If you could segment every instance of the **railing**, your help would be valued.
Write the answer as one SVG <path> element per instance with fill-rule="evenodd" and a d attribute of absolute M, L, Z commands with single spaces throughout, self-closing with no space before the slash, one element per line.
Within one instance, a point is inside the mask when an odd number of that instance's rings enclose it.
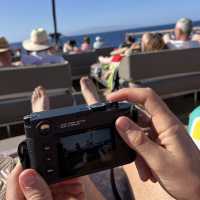
<path fill-rule="evenodd" d="M 145 32 L 158 33 L 164 34 L 173 33 L 174 29 L 166 29 L 164 30 L 158 30 L 150 31 L 136 32 L 132 32 L 126 33 L 126 36 L 129 35 L 136 37 L 141 37 Z M 195 33 L 199 33 L 200 35 L 200 26 L 197 26 L 193 28 L 193 35 Z"/>

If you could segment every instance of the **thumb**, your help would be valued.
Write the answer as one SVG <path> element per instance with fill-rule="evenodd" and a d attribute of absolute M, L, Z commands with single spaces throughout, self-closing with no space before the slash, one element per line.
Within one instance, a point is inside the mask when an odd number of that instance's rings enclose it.
<path fill-rule="evenodd" d="M 116 122 L 116 127 L 119 133 L 123 139 L 129 146 L 131 148 L 135 150 L 146 162 L 149 166 L 151 168 L 156 170 L 156 169 L 160 168 L 160 163 L 162 163 L 163 158 L 165 155 L 165 149 L 155 143 L 147 136 L 145 134 L 140 127 L 139 127 L 132 121 L 126 117 L 120 117 Z"/>
<path fill-rule="evenodd" d="M 29 169 L 22 172 L 19 177 L 19 183 L 22 191 L 26 199 L 27 200 L 53 200 L 51 193 L 51 192 L 48 186 L 42 178 L 35 170 Z"/>

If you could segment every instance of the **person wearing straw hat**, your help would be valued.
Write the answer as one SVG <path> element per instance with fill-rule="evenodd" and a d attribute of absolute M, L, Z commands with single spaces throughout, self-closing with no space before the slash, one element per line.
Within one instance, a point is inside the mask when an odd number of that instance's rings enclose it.
<path fill-rule="evenodd" d="M 104 45 L 103 39 L 99 36 L 97 36 L 93 45 L 94 50 L 95 49 L 99 49 L 103 47 Z"/>
<path fill-rule="evenodd" d="M 8 41 L 7 40 L 5 37 L 0 37 L 0 67 L 7 67 L 12 66 L 12 57 Z"/>
<path fill-rule="evenodd" d="M 30 52 L 30 55 L 23 55 L 22 58 L 22 63 L 25 65 L 36 65 L 49 64 L 64 63 L 65 61 L 63 57 L 62 56 L 54 55 L 50 55 L 49 52 L 52 46 L 49 41 L 47 32 L 42 28 L 37 28 L 39 29 L 35 29 L 31 32 L 30 39 L 26 40 L 22 43 L 23 48 L 28 52 Z"/>

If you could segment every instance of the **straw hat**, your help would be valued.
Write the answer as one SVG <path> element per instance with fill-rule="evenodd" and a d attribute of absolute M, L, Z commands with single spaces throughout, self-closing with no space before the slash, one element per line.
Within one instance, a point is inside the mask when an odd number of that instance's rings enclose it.
<path fill-rule="evenodd" d="M 2 53 L 8 51 L 9 51 L 9 44 L 5 37 L 0 37 L 0 53 Z"/>
<path fill-rule="evenodd" d="M 48 35 L 46 31 L 42 28 L 37 28 L 39 29 L 34 29 L 31 33 L 30 38 L 29 40 L 25 40 L 22 45 L 25 50 L 32 51 L 42 51 L 50 48 L 51 47 L 48 39 Z"/>

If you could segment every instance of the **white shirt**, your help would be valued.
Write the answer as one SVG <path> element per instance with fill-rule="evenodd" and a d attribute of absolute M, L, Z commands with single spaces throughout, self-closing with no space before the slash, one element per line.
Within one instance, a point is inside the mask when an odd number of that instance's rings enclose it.
<path fill-rule="evenodd" d="M 50 55 L 46 52 L 34 52 L 32 53 L 30 54 L 32 55 L 22 55 L 21 60 L 24 65 L 38 65 L 51 64 L 64 63 L 65 61 L 63 57 L 61 56 L 54 55 Z"/>
<path fill-rule="evenodd" d="M 168 48 L 171 49 L 183 49 L 196 48 L 200 47 L 200 45 L 197 41 L 187 40 L 189 41 L 174 40 L 170 40 L 167 44 Z"/>
<path fill-rule="evenodd" d="M 104 46 L 104 42 L 102 41 L 95 41 L 93 45 L 94 50 L 95 49 L 99 49 L 103 47 Z"/>

